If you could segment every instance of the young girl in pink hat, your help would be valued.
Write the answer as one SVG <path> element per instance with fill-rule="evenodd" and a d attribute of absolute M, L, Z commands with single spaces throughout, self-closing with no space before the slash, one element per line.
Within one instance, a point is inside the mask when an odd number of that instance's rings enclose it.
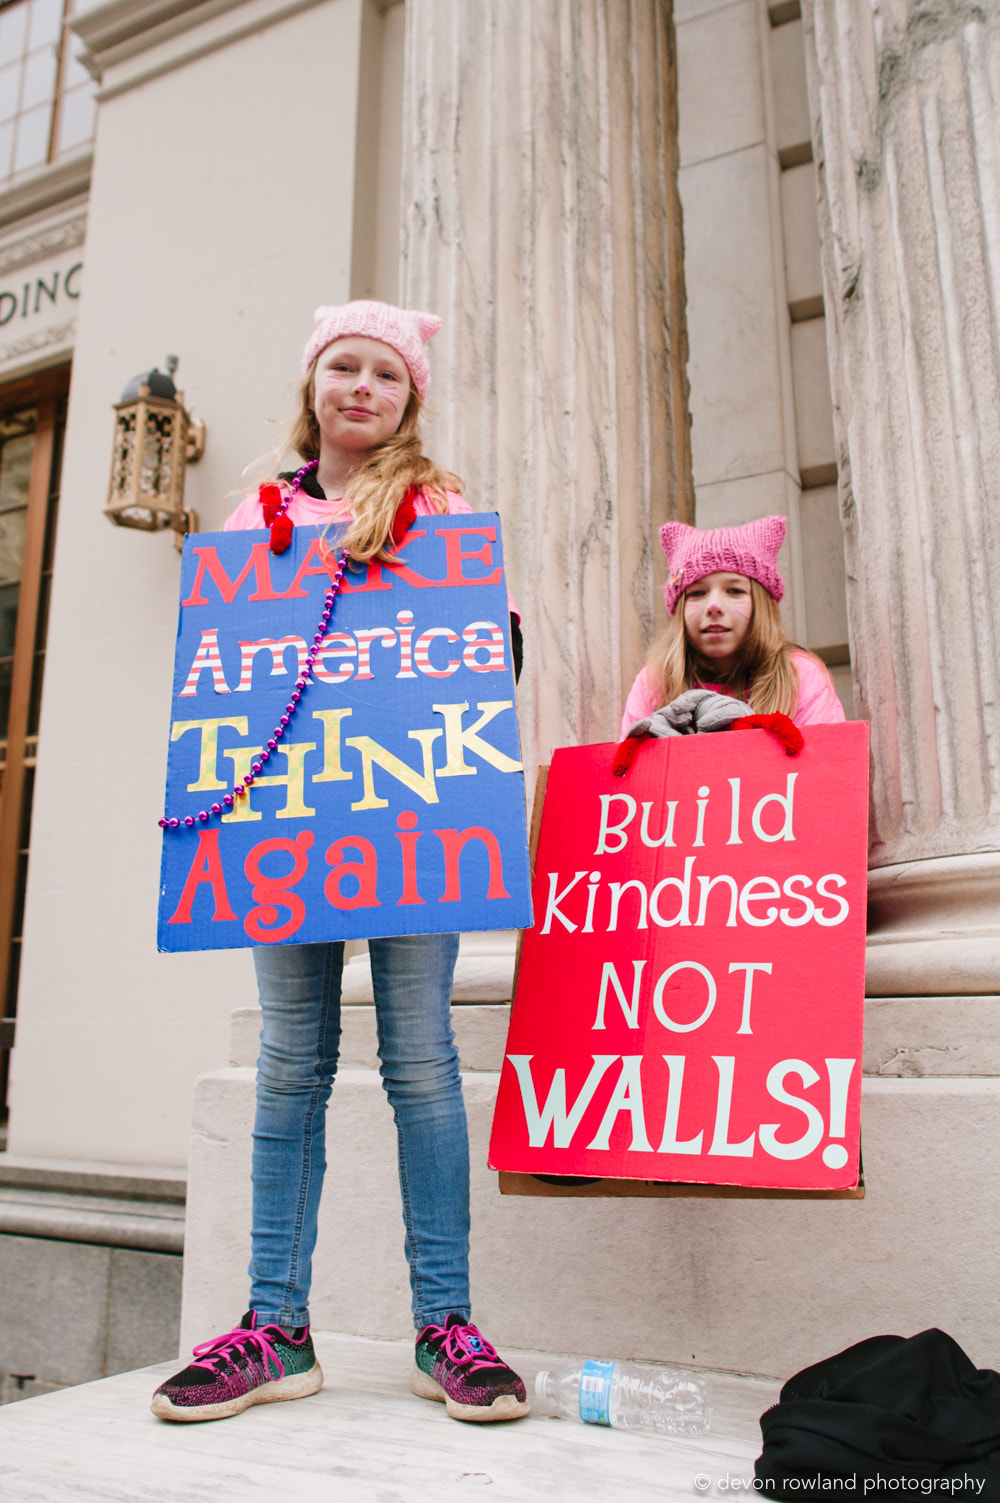
<path fill-rule="evenodd" d="M 253 1203 L 249 1309 L 238 1327 L 195 1348 L 193 1362 L 157 1389 L 151 1408 L 162 1420 L 195 1421 L 228 1417 L 254 1404 L 307 1396 L 324 1381 L 309 1332 L 311 1264 L 325 1164 L 325 1113 L 338 1060 L 343 943 L 262 946 L 253 951 L 263 1018 L 252 1163 Z M 469 1287 L 469 1151 L 458 1058 L 449 1018 L 457 934 L 373 938 L 369 943 L 383 1083 L 394 1113 L 399 1145 L 399 1175 L 417 1342 L 410 1387 L 420 1396 L 445 1402 L 449 1415 L 462 1420 L 510 1420 L 528 1412 L 524 1384 L 471 1322 Z M 355 561 L 388 557 L 416 515 L 471 511 L 456 479 L 422 454 L 418 418 L 430 379 L 424 344 L 441 326 L 437 317 L 369 301 L 317 309 L 315 331 L 305 347 L 299 411 L 286 445 L 305 462 L 243 501 L 226 523 L 227 529 L 269 528 L 274 552 L 288 548 L 292 527 L 348 523 L 339 541 Z M 515 668 L 519 666 L 520 635 L 511 617 Z"/>
<path fill-rule="evenodd" d="M 669 566 L 665 597 L 670 622 L 632 685 L 626 704 L 620 733 L 691 688 L 709 688 L 744 700 L 756 714 L 785 713 L 798 725 L 839 722 L 846 718 L 826 667 L 815 656 L 795 646 L 785 635 L 778 608 L 785 587 L 775 561 L 785 535 L 785 518 L 770 515 L 738 527 L 700 530 L 678 522 L 667 522 L 659 532 Z"/>

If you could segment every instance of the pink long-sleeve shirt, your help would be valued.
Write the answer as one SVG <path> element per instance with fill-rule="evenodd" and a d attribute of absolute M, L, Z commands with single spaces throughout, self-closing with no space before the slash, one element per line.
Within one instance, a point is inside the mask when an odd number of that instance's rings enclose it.
<path fill-rule="evenodd" d="M 340 522 L 349 519 L 350 511 L 341 498 L 333 501 L 312 497 L 300 488 L 290 502 L 287 514 L 293 526 L 312 524 L 322 526 L 330 522 Z M 253 493 L 240 502 L 224 523 L 224 530 L 246 530 L 263 529 L 266 525 L 259 493 Z M 458 493 L 447 491 L 448 514 L 474 514 L 471 505 Z M 438 515 L 437 509 L 430 498 L 422 491 L 418 491 L 415 501 L 415 513 L 419 516 Z M 520 619 L 520 613 L 508 589 L 509 611 Z"/>
<path fill-rule="evenodd" d="M 826 667 L 810 654 L 797 650 L 790 654 L 798 679 L 798 700 L 791 720 L 799 727 L 814 724 L 844 722 L 846 715 Z M 634 680 L 626 702 L 620 733 L 623 739 L 630 725 L 661 707 L 662 694 L 648 668 L 643 668 Z M 727 692 L 718 686 L 706 684 L 698 687 L 717 688 L 719 692 Z"/>

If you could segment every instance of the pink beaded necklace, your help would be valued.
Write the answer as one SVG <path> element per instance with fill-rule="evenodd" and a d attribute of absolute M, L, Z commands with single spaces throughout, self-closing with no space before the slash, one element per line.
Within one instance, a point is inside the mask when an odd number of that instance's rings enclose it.
<path fill-rule="evenodd" d="M 240 799 L 245 797 L 282 739 L 297 709 L 303 693 L 311 681 L 313 668 L 328 627 L 336 596 L 342 584 L 348 556 L 346 549 L 341 549 L 333 579 L 325 594 L 324 607 L 301 673 L 278 724 L 266 744 L 252 761 L 250 772 L 217 802 L 193 815 L 182 818 L 164 816 L 158 822 L 160 829 L 173 830 L 183 827 L 192 828 L 226 812 Z M 286 551 L 291 541 L 292 525 L 286 514 L 291 501 L 301 486 L 305 477 L 317 469 L 319 460 L 313 460 L 300 468 L 293 478 L 288 494 L 283 496 L 277 486 L 267 486 L 260 488 L 265 520 L 270 528 L 271 550 L 277 554 Z M 282 499 L 275 500 L 274 492 Z"/>

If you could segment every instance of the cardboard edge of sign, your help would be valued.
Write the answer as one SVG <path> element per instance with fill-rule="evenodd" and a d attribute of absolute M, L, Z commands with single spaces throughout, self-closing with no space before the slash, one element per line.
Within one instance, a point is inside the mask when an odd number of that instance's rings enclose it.
<path fill-rule="evenodd" d="M 617 1179 L 592 1179 L 576 1177 L 540 1176 L 509 1171 L 499 1171 L 500 1195 L 536 1197 L 577 1198 L 707 1198 L 819 1200 L 861 1200 L 866 1197 L 863 1176 L 854 1188 L 826 1190 L 798 1190 L 794 1189 Z"/>
<path fill-rule="evenodd" d="M 857 1186 L 841 1189 L 797 1189 L 603 1178 L 540 1176 L 524 1172 L 498 1170 L 500 1195 L 531 1197 L 581 1198 L 701 1198 L 821 1200 L 862 1200 L 866 1197 L 863 1170 L 860 1164 Z M 549 764 L 538 767 L 530 830 L 530 879 L 533 888 L 534 870 Z M 524 931 L 519 930 L 512 990 L 512 1002 L 516 992 Z"/>

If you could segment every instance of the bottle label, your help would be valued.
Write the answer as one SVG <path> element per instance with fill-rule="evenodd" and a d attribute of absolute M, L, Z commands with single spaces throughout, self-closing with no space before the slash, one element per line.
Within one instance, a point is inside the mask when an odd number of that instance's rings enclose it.
<path fill-rule="evenodd" d="M 610 1426 L 610 1401 L 613 1376 L 616 1364 L 612 1361 L 600 1361 L 586 1360 L 582 1367 L 579 1395 L 579 1410 L 581 1421 Z"/>

